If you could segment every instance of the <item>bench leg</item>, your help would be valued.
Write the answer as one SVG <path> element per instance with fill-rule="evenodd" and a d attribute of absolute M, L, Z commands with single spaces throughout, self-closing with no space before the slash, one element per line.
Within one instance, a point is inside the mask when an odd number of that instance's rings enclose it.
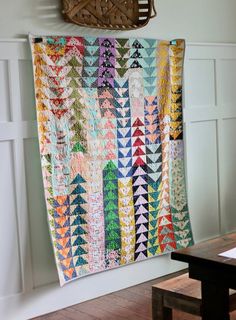
<path fill-rule="evenodd" d="M 169 308 L 164 306 L 163 295 L 157 292 L 156 291 L 154 287 L 152 290 L 152 319 L 155 320 L 172 320 L 172 309 Z"/>
<path fill-rule="evenodd" d="M 211 319 L 218 320 L 230 320 L 229 309 L 229 289 L 225 287 L 217 286 L 216 284 L 202 281 L 202 319 L 205 320 Z"/>

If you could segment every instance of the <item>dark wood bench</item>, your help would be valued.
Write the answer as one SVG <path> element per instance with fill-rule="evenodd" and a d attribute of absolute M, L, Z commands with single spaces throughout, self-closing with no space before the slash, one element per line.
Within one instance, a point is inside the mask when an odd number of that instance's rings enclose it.
<path fill-rule="evenodd" d="M 175 309 L 192 314 L 193 315 L 201 316 L 201 284 L 199 280 L 190 279 L 188 273 L 186 273 L 181 275 L 156 284 L 152 286 L 152 320 L 172 320 L 172 309 Z M 229 310 L 230 312 L 236 309 L 236 291 L 230 289 L 230 297 Z"/>

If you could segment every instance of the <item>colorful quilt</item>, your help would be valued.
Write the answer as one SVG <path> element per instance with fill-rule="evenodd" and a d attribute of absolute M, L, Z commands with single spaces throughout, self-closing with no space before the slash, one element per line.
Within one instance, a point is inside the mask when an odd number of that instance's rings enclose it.
<path fill-rule="evenodd" d="M 183 133 L 182 114 L 182 80 L 183 58 L 185 45 L 183 40 L 161 41 L 150 39 L 126 39 L 83 37 L 30 37 L 33 61 L 39 141 L 45 194 L 50 232 L 61 285 L 79 277 L 142 260 L 188 246 L 193 243 L 186 198 L 184 174 Z"/>

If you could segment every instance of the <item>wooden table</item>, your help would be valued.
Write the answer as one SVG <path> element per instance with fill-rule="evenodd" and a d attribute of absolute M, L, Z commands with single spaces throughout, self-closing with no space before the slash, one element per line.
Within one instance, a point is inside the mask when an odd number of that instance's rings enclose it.
<path fill-rule="evenodd" d="M 236 259 L 231 259 L 224 257 L 218 256 L 218 254 L 233 248 L 236 247 L 236 233 L 232 233 L 227 235 L 196 244 L 188 248 L 179 250 L 172 252 L 171 257 L 173 259 L 188 263 L 189 267 L 189 277 L 201 281 L 202 297 L 202 320 L 229 320 L 229 288 L 236 289 Z"/>

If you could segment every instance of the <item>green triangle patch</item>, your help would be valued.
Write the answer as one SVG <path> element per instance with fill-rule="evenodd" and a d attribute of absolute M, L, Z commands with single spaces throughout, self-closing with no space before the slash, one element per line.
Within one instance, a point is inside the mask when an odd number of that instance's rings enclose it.
<path fill-rule="evenodd" d="M 87 224 L 86 220 L 80 216 L 77 216 L 76 218 L 71 225 L 73 226 L 77 225 L 81 225 L 82 223 L 82 225 Z"/>
<path fill-rule="evenodd" d="M 87 253 L 87 251 L 85 251 L 80 245 L 76 250 L 73 255 L 76 256 L 82 255 Z"/>
<path fill-rule="evenodd" d="M 78 142 L 73 146 L 72 152 L 83 152 L 84 154 L 85 150 L 84 147 Z"/>
<path fill-rule="evenodd" d="M 81 257 L 79 257 L 75 265 L 75 266 L 79 266 L 84 265 L 88 263 L 86 260 Z"/>

